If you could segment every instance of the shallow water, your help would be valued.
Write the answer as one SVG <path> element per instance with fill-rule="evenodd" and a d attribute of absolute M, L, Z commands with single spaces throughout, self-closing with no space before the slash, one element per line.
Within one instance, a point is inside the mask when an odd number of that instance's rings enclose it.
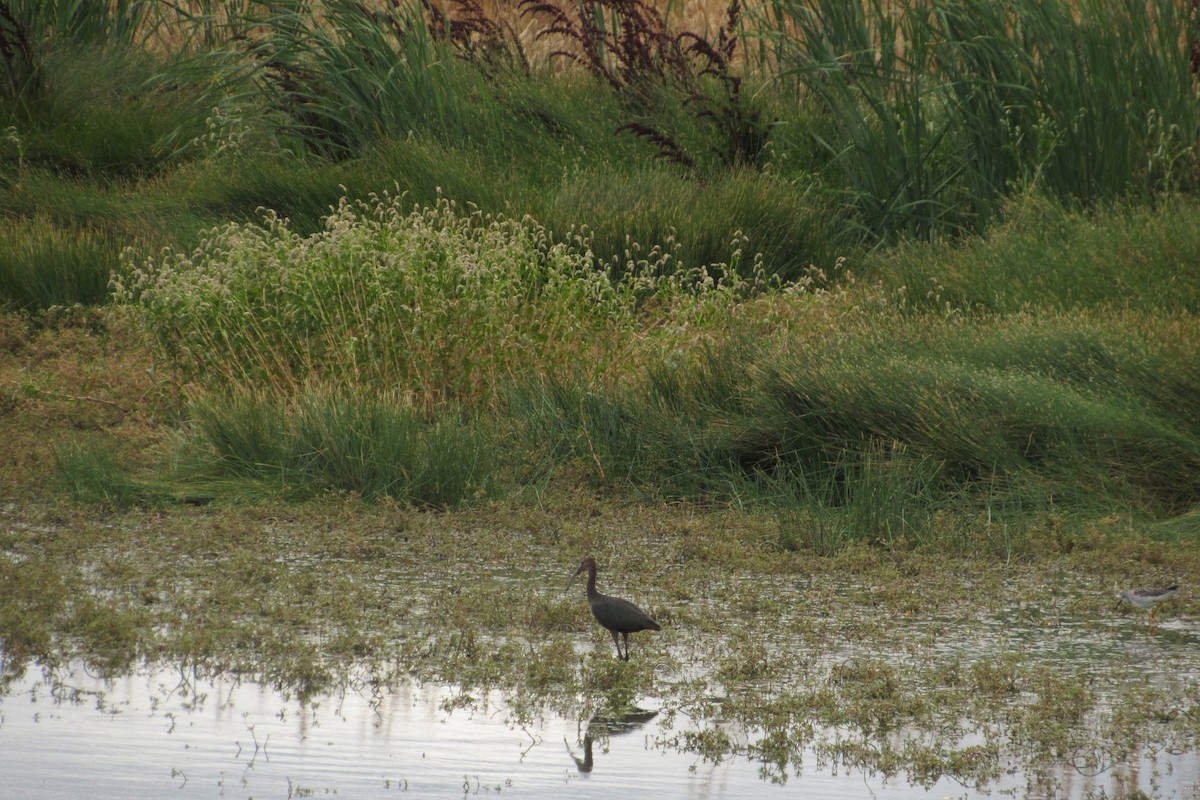
<path fill-rule="evenodd" d="M 945 778 L 929 786 L 913 785 L 901 774 L 885 779 L 833 762 L 816 751 L 805 752 L 802 766 L 781 783 L 768 780 L 761 765 L 737 755 L 712 763 L 666 744 L 682 731 L 705 728 L 682 714 L 659 713 L 656 700 L 644 698 L 641 710 L 617 719 L 586 721 L 548 713 L 520 723 L 497 694 L 464 704 L 455 688 L 404 681 L 383 689 L 352 681 L 330 693 L 302 699 L 255 683 L 224 677 L 207 679 L 184 667 L 148 667 L 115 679 L 96 678 L 79 666 L 65 669 L 30 668 L 21 676 L 10 676 L 0 703 L 0 767 L 6 797 L 39 798 L 392 796 L 440 797 L 496 794 L 519 797 L 673 797 L 717 798 L 810 796 L 815 797 L 1063 797 L 1118 796 L 1138 788 L 1152 797 L 1200 797 L 1200 762 L 1194 753 L 1146 752 L 1139 759 L 1091 774 L 1091 766 L 1062 763 L 1037 776 L 1012 771 L 986 787 L 968 787 Z M 723 731 L 736 742 L 755 735 L 727 724 Z"/>
<path fill-rule="evenodd" d="M 113 665 L 110 650 L 81 646 L 79 621 L 67 618 L 48 652 L 66 666 L 22 665 L 0 653 L 0 798 L 413 796 L 644 797 L 1113 798 L 1139 791 L 1156 798 L 1200 798 L 1200 622 L 1177 603 L 1153 629 L 1138 610 L 1113 611 L 1111 589 L 1092 573 L 1047 568 L 990 570 L 896 567 L 767 574 L 684 567 L 649 584 L 615 573 L 604 588 L 651 606 L 665 624 L 661 633 L 634 635 L 632 665 L 615 663 L 610 638 L 592 624 L 579 586 L 564 592 L 565 573 L 549 555 L 475 561 L 470 547 L 431 556 L 418 547 L 361 551 L 362 561 L 323 557 L 328 541 L 305 542 L 296 528 L 297 542 L 247 534 L 256 547 L 224 562 L 209 554 L 209 544 L 172 530 L 160 549 L 144 552 L 141 538 L 100 543 L 50 570 L 81 596 L 103 599 L 107 612 L 158 646 L 137 652 L 192 654 L 176 631 L 197 618 L 212 639 L 205 668 L 154 661 L 112 678 L 91 674 L 76 657 Z M 222 605 L 206 601 L 212 576 L 244 575 L 251 590 Z M 301 696 L 269 680 L 305 682 L 310 655 L 324 693 Z M 588 703 L 624 702 L 630 690 L 639 709 L 605 720 Z M 336 647 L 324 662 L 323 642 L 346 637 L 362 648 Z M 211 605 L 238 623 L 226 628 L 205 616 Z M 526 670 L 540 656 L 557 672 Z M 246 669 L 266 676 L 266 685 L 245 677 Z M 347 597 L 348 614 L 329 609 Z M 1064 730 L 1038 736 L 1063 718 Z"/>

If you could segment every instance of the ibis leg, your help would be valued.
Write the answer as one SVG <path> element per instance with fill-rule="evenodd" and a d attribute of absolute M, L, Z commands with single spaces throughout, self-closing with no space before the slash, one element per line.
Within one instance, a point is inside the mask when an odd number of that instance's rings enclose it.
<path fill-rule="evenodd" d="M 610 631 L 614 641 L 617 650 L 618 660 L 623 658 L 621 650 L 620 640 L 616 631 Z"/>

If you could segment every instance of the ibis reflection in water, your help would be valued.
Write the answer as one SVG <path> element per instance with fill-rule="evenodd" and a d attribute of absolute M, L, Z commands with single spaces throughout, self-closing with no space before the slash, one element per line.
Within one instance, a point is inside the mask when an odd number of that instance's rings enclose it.
<path fill-rule="evenodd" d="M 649 711 L 634 707 L 627 712 L 617 715 L 597 714 L 589 720 L 582 739 L 583 758 L 578 758 L 571 749 L 570 743 L 564 738 L 568 752 L 575 763 L 578 771 L 582 773 L 590 773 L 593 768 L 593 747 L 596 740 L 600 741 L 602 748 L 606 748 L 609 737 L 630 733 L 655 718 L 659 711 Z"/>
<path fill-rule="evenodd" d="M 628 637 L 630 633 L 646 630 L 660 631 L 660 625 L 644 611 L 629 601 L 599 593 L 596 588 L 597 564 L 593 556 L 587 556 L 567 583 L 568 589 L 573 579 L 586 571 L 588 575 L 586 593 L 593 615 L 599 624 L 610 631 L 617 649 L 618 659 L 629 661 Z M 625 646 L 623 654 L 618 634 L 620 634 Z"/>

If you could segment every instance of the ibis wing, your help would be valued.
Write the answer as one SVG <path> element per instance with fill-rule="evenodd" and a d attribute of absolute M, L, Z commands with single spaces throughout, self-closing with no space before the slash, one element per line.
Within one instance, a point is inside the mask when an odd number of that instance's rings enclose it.
<path fill-rule="evenodd" d="M 591 605 L 594 616 L 602 626 L 616 632 L 630 633 L 643 630 L 660 630 L 660 626 L 644 611 L 629 601 L 619 598 L 598 594 Z"/>

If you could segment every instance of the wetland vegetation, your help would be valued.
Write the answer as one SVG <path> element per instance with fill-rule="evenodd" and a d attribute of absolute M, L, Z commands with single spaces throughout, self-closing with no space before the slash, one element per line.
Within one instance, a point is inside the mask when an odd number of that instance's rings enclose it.
<path fill-rule="evenodd" d="M 1014 767 L 1035 783 L 1054 764 L 1096 771 L 1156 752 L 1195 751 L 1200 685 L 1195 650 L 1200 519 L 1200 114 L 1194 67 L 1197 13 L 1179 2 L 788 1 L 720 6 L 589 0 L 584 3 L 97 3 L 0 1 L 0 440 L 4 441 L 0 552 L 0 681 L 34 666 L 83 662 L 105 676 L 160 661 L 250 677 L 300 695 L 321 692 L 352 671 L 385 688 L 404 677 L 456 686 L 465 705 L 498 691 L 517 717 L 551 711 L 582 718 L 658 698 L 661 720 L 700 719 L 657 743 L 710 759 L 747 755 L 774 781 L 800 774 L 803 755 L 928 785 L 943 776 L 983 788 Z M 571 568 L 590 553 L 604 566 L 603 585 L 647 608 L 665 627 L 618 664 L 579 595 L 560 591 Z M 1152 630 L 1136 609 L 1112 610 L 1117 587 L 1175 581 L 1185 587 Z"/>

